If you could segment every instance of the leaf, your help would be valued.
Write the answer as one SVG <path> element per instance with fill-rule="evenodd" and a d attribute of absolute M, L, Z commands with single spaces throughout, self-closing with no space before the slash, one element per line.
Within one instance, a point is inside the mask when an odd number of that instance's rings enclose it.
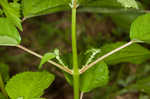
<path fill-rule="evenodd" d="M 87 54 L 92 53 L 88 59 L 85 64 L 85 66 L 92 62 L 92 61 L 95 57 L 97 54 L 101 52 L 101 51 L 102 50 L 93 48 L 88 50 L 87 50 L 85 54 Z"/>
<path fill-rule="evenodd" d="M 53 53 L 46 53 L 42 58 L 41 63 L 40 61 L 39 69 L 41 69 L 43 64 L 47 62 L 47 61 L 52 59 L 56 57 L 57 56 Z"/>
<path fill-rule="evenodd" d="M 21 39 L 19 34 L 15 26 L 11 24 L 7 18 L 0 18 L 0 45 L 9 46 L 15 46 L 19 44 L 20 44 Z"/>
<path fill-rule="evenodd" d="M 129 8 L 134 8 L 138 9 L 138 5 L 135 0 L 116 0 L 124 6 L 124 7 Z"/>
<path fill-rule="evenodd" d="M 3 15 L 3 11 L 4 10 L 0 9 L 0 16 Z"/>
<path fill-rule="evenodd" d="M 10 3 L 9 5 L 8 1 L 4 0 L 0 1 L 1 6 L 2 5 L 4 12 L 7 17 L 7 18 L 10 22 L 11 23 L 21 30 L 22 31 L 23 31 L 21 23 L 21 19 L 19 18 L 20 16 L 20 4 L 16 2 Z"/>
<path fill-rule="evenodd" d="M 61 60 L 65 65 L 66 66 L 70 69 L 73 69 L 72 65 L 73 66 L 72 62 L 73 63 L 72 57 L 72 53 L 66 53 L 68 54 L 63 54 L 65 55 L 61 56 Z M 83 64 L 84 65 L 85 65 L 90 56 L 90 55 L 84 52 L 85 53 L 81 53 L 79 56 L 78 60 L 79 68 L 81 68 Z M 69 74 L 65 72 L 64 71 L 64 75 L 67 82 L 72 86 L 73 84 L 73 79 L 72 75 Z M 86 50 L 86 52 L 87 52 L 87 51 Z"/>
<path fill-rule="evenodd" d="M 150 14 L 145 14 L 141 16 L 140 16 L 132 23 L 130 31 L 130 37 L 132 40 L 136 40 L 143 41 L 146 43 L 150 43 L 150 27 L 149 29 L 150 25 Z"/>
<path fill-rule="evenodd" d="M 16 99 L 20 97 L 23 97 L 23 99 L 29 99 L 40 98 L 41 95 L 43 95 L 43 91 L 51 85 L 51 84 L 54 80 L 54 75 L 51 74 L 45 71 L 46 72 L 26 72 L 18 74 L 17 75 L 12 77 L 8 82 L 6 86 L 6 90 L 8 94 L 11 99 Z"/>
<path fill-rule="evenodd" d="M 43 15 L 56 12 L 60 11 L 64 11 L 72 9 L 69 7 L 69 3 L 73 2 L 71 1 L 73 0 L 43 0 L 45 1 L 37 0 L 22 0 L 22 2 L 23 14 L 25 19 L 28 18 L 34 17 L 36 16 Z M 87 7 L 88 9 L 86 11 L 92 8 L 98 8 L 96 7 L 103 8 L 122 8 L 120 3 L 115 0 L 78 0 L 78 4 L 81 6 L 81 10 L 83 8 L 85 11 L 84 7 Z"/>
<path fill-rule="evenodd" d="M 79 5 L 86 7 L 92 7 L 97 8 L 95 7 L 104 8 L 121 8 L 120 2 L 119 4 L 117 1 L 118 0 L 79 0 Z"/>
<path fill-rule="evenodd" d="M 150 51 L 147 49 L 143 47 L 138 44 L 133 44 L 115 53 L 104 59 L 104 61 L 108 64 L 112 64 L 112 65 L 114 64 L 123 63 L 127 62 L 135 64 L 139 64 L 145 61 L 150 58 L 149 55 L 150 57 Z M 98 56 L 98 57 L 102 56 L 111 51 L 125 44 L 124 42 L 118 42 L 116 43 L 108 44 L 104 45 L 101 49 L 102 51 L 103 52 L 99 54 L 102 54 Z"/>
<path fill-rule="evenodd" d="M 7 17 L 9 18 L 12 23 L 22 31 L 23 31 L 22 24 L 21 25 L 22 20 L 20 19 L 21 15 L 21 6 L 19 2 L 18 4 L 18 2 L 14 0 L 14 2 L 9 4 L 11 9 L 8 9 L 8 12 L 6 12 Z"/>
<path fill-rule="evenodd" d="M 66 65 L 64 66 L 68 66 L 68 68 L 72 69 L 73 64 L 71 63 L 73 63 L 72 58 L 72 53 L 68 53 L 64 55 L 60 58 L 63 59 L 61 61 Z M 69 74 L 65 72 L 63 72 L 66 80 L 72 87 L 73 83 L 73 79 L 72 75 Z"/>
<path fill-rule="evenodd" d="M 0 73 L 2 76 L 2 77 L 6 83 L 9 79 L 9 68 L 7 64 L 1 63 L 0 64 Z"/>
<path fill-rule="evenodd" d="M 10 7 L 11 7 L 17 12 L 15 13 L 18 18 L 22 16 L 20 15 L 21 13 L 20 9 L 21 11 L 21 6 L 19 2 L 18 4 L 19 0 L 13 0 L 13 2 L 9 3 Z"/>
<path fill-rule="evenodd" d="M 130 85 L 127 89 L 130 90 L 136 90 L 150 94 L 150 86 L 149 88 L 150 84 L 150 77 L 145 77 L 145 78 L 138 80 L 137 80 L 135 84 Z"/>
<path fill-rule="evenodd" d="M 56 56 L 56 58 L 61 65 L 65 66 L 65 65 L 62 59 L 61 60 L 59 49 L 55 49 L 54 52 Z"/>
<path fill-rule="evenodd" d="M 70 10 L 71 8 L 69 7 L 69 3 L 73 2 L 70 0 L 43 0 L 45 1 L 38 0 L 34 1 L 36 0 L 22 0 L 23 14 L 25 19 L 28 18 L 34 17 L 36 16 L 43 15 L 56 12 L 61 11 Z M 121 4 L 116 1 L 118 0 L 78 0 L 79 5 L 82 7 L 82 6 L 85 7 L 94 7 L 109 8 L 121 8 Z"/>
<path fill-rule="evenodd" d="M 23 12 L 24 17 L 27 18 L 35 16 L 38 16 L 36 14 L 44 11 L 56 8 L 62 6 L 68 5 L 70 1 L 71 0 L 43 0 L 45 1 L 37 0 L 22 0 Z"/>
<path fill-rule="evenodd" d="M 82 89 L 79 89 L 83 92 L 88 92 L 96 88 L 101 87 L 107 84 L 108 83 L 109 75 L 109 71 L 107 66 L 104 62 L 100 62 L 98 63 L 94 66 L 81 75 L 80 79 L 81 83 L 80 81 L 80 88 Z"/>
<path fill-rule="evenodd" d="M 30 16 L 30 17 L 41 16 L 39 15 L 44 15 L 52 13 L 54 13 L 62 11 L 66 11 L 70 9 L 70 7 L 66 5 L 62 6 L 60 6 L 52 8 L 50 8 L 46 10 L 40 12 Z"/>

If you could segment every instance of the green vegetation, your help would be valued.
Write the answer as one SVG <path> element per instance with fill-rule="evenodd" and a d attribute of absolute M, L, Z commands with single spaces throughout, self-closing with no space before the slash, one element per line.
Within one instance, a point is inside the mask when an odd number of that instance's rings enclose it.
<path fill-rule="evenodd" d="M 53 88 L 49 87 L 53 82 L 55 85 L 55 77 L 53 73 L 61 78 L 63 73 L 66 80 L 73 88 L 73 95 L 74 99 L 83 99 L 85 93 L 93 92 L 92 99 L 113 99 L 124 94 L 133 93 L 138 93 L 137 97 L 140 99 L 149 99 L 150 87 L 149 83 L 150 79 L 149 75 L 150 71 L 150 64 L 148 61 L 150 58 L 150 51 L 148 47 L 150 43 L 150 11 L 144 9 L 149 7 L 150 2 L 148 0 L 143 2 L 132 0 L 11 0 L 13 1 L 5 0 L 0 0 L 0 46 L 1 46 L 0 50 L 1 54 L 0 59 L 0 99 L 46 99 L 45 92 L 46 88 L 52 90 Z M 70 14 L 67 18 L 68 23 L 64 23 L 67 19 L 53 18 L 50 23 L 40 21 L 40 16 L 49 14 L 53 14 L 57 12 L 65 12 Z M 31 59 L 28 59 L 26 54 L 14 56 L 19 53 L 16 50 L 15 55 L 9 55 L 6 48 L 8 46 L 13 49 L 16 47 L 32 55 Z M 43 56 L 21 45 L 21 42 L 26 45 L 30 45 L 34 48 L 42 49 L 46 52 Z M 82 21 L 80 25 L 77 14 L 79 11 L 79 14 L 92 13 Z M 26 29 L 23 24 L 24 22 L 40 27 L 33 31 L 33 27 Z M 99 22 L 105 23 L 108 17 L 111 18 L 111 26 L 103 25 L 103 24 L 99 26 Z M 51 48 L 55 51 L 47 52 L 47 47 L 54 42 L 59 44 Z M 32 40 L 27 40 L 26 35 L 22 33 L 29 30 Z M 47 69 L 44 66 L 46 62 L 50 63 L 55 68 Z M 34 63 L 35 59 L 32 57 L 35 56 L 42 60 L 39 64 Z M 67 48 L 59 50 L 65 41 Z M 24 65 L 32 65 L 36 64 L 36 67 L 32 68 L 23 66 Z M 88 35 L 85 34 L 94 31 L 98 31 L 99 33 Z M 107 30 L 107 33 L 103 33 L 97 28 Z M 10 66 L 9 62 L 12 64 L 20 66 Z M 57 28 L 60 24 L 63 29 Z M 15 73 L 15 68 L 20 69 Z M 94 22 L 92 17 L 89 16 L 94 16 L 95 22 Z M 111 28 L 111 36 L 110 33 L 109 28 Z M 58 19 L 60 21 L 52 21 Z M 89 25 L 87 29 L 85 25 Z M 93 31 L 89 31 L 91 27 Z M 101 15 L 95 13 L 97 13 L 103 14 Z M 64 27 L 68 25 L 68 28 Z M 40 32 L 35 34 L 34 36 L 35 32 Z M 6 50 L 6 54 L 3 54 Z"/>

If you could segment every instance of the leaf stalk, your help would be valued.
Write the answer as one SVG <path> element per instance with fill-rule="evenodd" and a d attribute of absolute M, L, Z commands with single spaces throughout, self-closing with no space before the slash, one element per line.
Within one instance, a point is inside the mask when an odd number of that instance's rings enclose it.
<path fill-rule="evenodd" d="M 138 41 L 132 40 L 131 41 L 119 47 L 104 55 L 99 58 L 90 64 L 86 66 L 82 66 L 84 67 L 80 69 L 80 74 L 84 73 L 86 71 L 90 68 L 92 67 L 99 62 L 103 60 L 109 56 L 121 50 L 122 49 L 127 47 L 136 42 Z"/>
<path fill-rule="evenodd" d="M 53 61 L 50 60 L 48 61 L 51 65 L 52 64 L 58 68 L 72 75 L 72 70 L 65 66 L 63 66 Z M 32 55 L 33 55 L 41 59 L 42 59 L 43 56 L 33 51 L 28 49 L 21 45 L 19 45 L 15 46 L 31 54 Z"/>

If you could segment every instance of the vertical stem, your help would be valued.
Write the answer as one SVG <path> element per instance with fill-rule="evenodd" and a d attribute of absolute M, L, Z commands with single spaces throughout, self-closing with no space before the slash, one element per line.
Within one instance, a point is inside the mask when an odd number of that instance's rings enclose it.
<path fill-rule="evenodd" d="M 2 93 L 6 98 L 7 99 L 8 99 L 8 96 L 4 86 L 4 84 L 1 74 L 0 75 L 0 88 L 2 92 Z"/>
<path fill-rule="evenodd" d="M 74 0 L 72 10 L 72 45 L 73 59 L 73 77 L 74 91 L 74 99 L 79 99 L 79 76 L 78 61 L 77 50 L 77 46 L 76 41 L 77 43 L 76 36 L 76 0 Z"/>

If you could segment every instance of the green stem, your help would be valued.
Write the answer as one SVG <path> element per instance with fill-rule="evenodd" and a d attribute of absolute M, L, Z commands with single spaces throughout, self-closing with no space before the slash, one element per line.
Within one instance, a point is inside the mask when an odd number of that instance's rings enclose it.
<path fill-rule="evenodd" d="M 75 5 L 72 9 L 72 44 L 73 58 L 73 77 L 74 91 L 74 99 L 79 99 L 79 76 L 78 61 L 77 50 L 77 46 L 76 41 L 77 43 L 76 36 L 76 9 Z"/>
<path fill-rule="evenodd" d="M 8 99 L 8 96 L 4 86 L 4 84 L 1 74 L 0 75 L 0 88 L 2 92 L 2 93 L 6 98 L 7 99 Z"/>

